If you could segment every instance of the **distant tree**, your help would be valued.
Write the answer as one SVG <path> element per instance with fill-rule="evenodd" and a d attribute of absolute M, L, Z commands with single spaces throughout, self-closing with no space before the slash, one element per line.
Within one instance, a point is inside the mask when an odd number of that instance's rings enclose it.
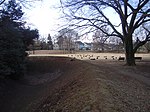
<path fill-rule="evenodd" d="M 39 33 L 37 29 L 24 28 L 19 31 L 22 33 L 22 39 L 24 44 L 26 48 L 27 51 L 28 49 L 28 48 L 31 44 L 33 47 L 34 41 L 34 40 L 39 38 Z"/>
<path fill-rule="evenodd" d="M 13 79 L 17 79 L 23 75 L 24 74 L 25 64 L 25 59 L 27 55 L 26 52 L 25 53 L 27 47 L 31 41 L 29 42 L 26 41 L 29 40 L 24 38 L 27 38 L 27 35 L 31 37 L 32 37 L 30 33 L 32 32 L 26 30 L 29 30 L 24 27 L 25 23 L 21 19 L 23 15 L 23 13 L 20 5 L 13 0 L 11 0 L 7 3 L 5 3 L 0 11 L 0 52 L 0 76 L 1 78 L 10 77 Z"/>
<path fill-rule="evenodd" d="M 74 43 L 75 45 L 75 40 L 79 39 L 78 38 L 78 33 L 74 30 L 67 28 L 63 28 L 65 29 L 61 29 L 58 33 L 58 39 L 57 37 L 58 41 L 58 44 L 60 49 L 64 49 L 70 51 L 70 50 L 75 48 Z"/>
<path fill-rule="evenodd" d="M 143 25 L 145 25 L 144 30 L 148 32 L 150 31 L 150 29 L 145 26 L 148 24 L 150 24 L 150 0 L 60 0 L 62 5 L 61 5 L 63 12 L 66 16 L 65 16 L 70 22 L 69 26 L 71 26 L 81 28 L 87 28 L 91 30 L 95 29 L 95 28 L 100 30 L 104 33 L 109 36 L 115 36 L 116 38 L 120 38 L 123 42 L 124 44 L 126 60 L 126 64 L 130 66 L 135 65 L 135 62 L 134 55 L 139 47 L 143 45 L 148 41 L 150 40 L 149 32 L 144 40 L 140 40 L 137 44 L 134 44 L 134 33 Z M 102 28 L 106 26 L 110 28 L 109 32 L 105 32 Z M 114 23 L 111 19 L 110 16 L 114 15 L 114 17 L 116 20 Z M 108 11 L 109 9 L 109 14 L 107 13 Z M 135 37 L 140 37 L 138 36 L 137 36 Z"/>
<path fill-rule="evenodd" d="M 41 48 L 41 50 L 48 50 L 48 44 L 46 43 L 46 39 L 47 38 L 43 37 L 39 39 Z"/>
<path fill-rule="evenodd" d="M 40 38 L 37 38 L 33 40 L 33 45 L 32 43 L 29 47 L 29 51 L 31 51 L 32 49 L 33 53 L 34 54 L 35 54 L 35 50 L 41 50 L 41 43 L 39 39 Z"/>
<path fill-rule="evenodd" d="M 53 46 L 54 45 L 52 44 L 49 44 L 49 40 L 47 41 L 48 40 L 44 37 L 41 37 L 39 38 L 34 39 L 33 43 L 30 47 L 30 50 L 34 50 L 32 51 L 37 50 L 50 50 L 51 49 L 52 51 Z M 51 47 L 50 45 L 51 45 L 52 45 Z"/>
<path fill-rule="evenodd" d="M 109 37 L 102 32 L 101 30 L 97 29 L 95 33 L 94 31 L 93 40 L 95 48 L 102 51 L 103 53 L 104 50 L 104 46 L 106 42 Z M 106 27 L 105 30 L 108 30 Z"/>
<path fill-rule="evenodd" d="M 148 53 L 150 53 L 150 42 L 148 42 L 145 44 L 145 48 L 146 48 Z"/>
<path fill-rule="evenodd" d="M 49 50 L 53 50 L 53 44 L 52 39 L 49 33 L 48 35 L 48 39 L 47 37 L 48 42 Z"/>

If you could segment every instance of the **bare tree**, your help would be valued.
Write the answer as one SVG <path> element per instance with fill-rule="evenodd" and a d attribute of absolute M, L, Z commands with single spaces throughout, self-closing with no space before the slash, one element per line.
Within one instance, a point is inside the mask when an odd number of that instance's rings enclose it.
<path fill-rule="evenodd" d="M 60 49 L 68 50 L 70 52 L 71 49 L 72 51 L 75 47 L 75 40 L 79 39 L 78 38 L 78 33 L 74 30 L 66 28 L 61 29 L 58 33 L 58 39 L 57 37 L 58 41 L 58 46 L 59 44 Z"/>
<path fill-rule="evenodd" d="M 70 23 L 74 23 L 70 26 L 78 26 L 79 28 L 84 27 L 85 29 L 85 27 L 89 29 L 91 27 L 90 31 L 91 30 L 95 28 L 100 30 L 105 34 L 108 36 L 114 36 L 119 38 L 123 41 L 125 49 L 126 59 L 126 64 L 130 66 L 135 65 L 135 62 L 134 55 L 137 49 L 148 41 L 150 40 L 150 35 L 148 32 L 146 37 L 144 40 L 141 40 L 136 43 L 138 44 L 133 44 L 134 37 L 133 37 L 135 32 L 140 26 L 145 25 L 150 23 L 150 0 L 60 0 L 62 5 L 61 6 L 65 15 L 66 15 L 67 19 L 69 19 L 73 21 Z M 106 26 L 110 28 L 109 32 L 104 31 L 102 28 Z M 115 23 L 110 17 L 110 15 L 114 17 L 116 19 Z M 150 30 L 146 27 L 143 27 L 145 31 L 149 32 Z M 75 23 L 78 22 L 78 24 Z"/>
<path fill-rule="evenodd" d="M 106 42 L 109 37 L 102 32 L 101 30 L 97 29 L 96 33 L 95 31 L 93 37 L 94 48 L 98 50 L 101 50 L 103 53 L 104 49 L 104 46 Z M 104 29 L 107 30 L 109 29 Z"/>
<path fill-rule="evenodd" d="M 48 43 L 47 41 L 49 48 L 49 50 L 53 50 L 53 44 L 52 39 L 49 33 L 48 35 L 48 39 L 47 37 Z"/>

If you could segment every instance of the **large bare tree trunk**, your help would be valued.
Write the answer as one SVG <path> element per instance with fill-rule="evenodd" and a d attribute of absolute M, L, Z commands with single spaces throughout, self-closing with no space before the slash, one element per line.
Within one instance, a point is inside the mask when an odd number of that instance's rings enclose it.
<path fill-rule="evenodd" d="M 134 66 L 135 64 L 135 60 L 134 55 L 135 53 L 133 49 L 133 45 L 132 36 L 127 36 L 125 42 L 125 49 L 126 53 L 125 51 L 126 61 L 126 65 L 130 66 Z"/>

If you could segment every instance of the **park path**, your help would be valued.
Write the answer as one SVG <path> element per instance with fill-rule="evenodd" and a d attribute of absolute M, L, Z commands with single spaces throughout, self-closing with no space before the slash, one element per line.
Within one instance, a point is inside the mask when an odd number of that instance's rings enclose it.
<path fill-rule="evenodd" d="M 117 60 L 113 61 L 109 61 L 111 60 L 105 61 L 107 60 L 103 61 L 99 60 L 94 61 L 88 60 L 86 61 L 92 64 L 100 67 L 104 69 L 101 70 L 110 70 L 107 72 L 117 72 L 117 74 L 119 74 L 123 75 L 128 76 L 137 80 L 141 82 L 142 83 L 146 84 L 146 85 L 150 86 L 150 70 L 144 71 L 140 71 L 137 69 L 143 65 L 143 64 L 146 65 L 147 68 L 144 69 L 149 69 L 150 65 L 150 64 L 149 60 L 148 62 L 140 62 L 142 61 L 137 62 L 137 66 L 131 67 L 133 66 L 127 66 L 123 65 L 126 63 L 122 61 L 121 62 L 115 61 Z"/>

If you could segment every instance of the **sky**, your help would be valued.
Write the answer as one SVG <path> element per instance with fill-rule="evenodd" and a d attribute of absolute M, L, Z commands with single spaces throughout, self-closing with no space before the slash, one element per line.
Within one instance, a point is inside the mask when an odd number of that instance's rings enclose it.
<path fill-rule="evenodd" d="M 58 6 L 59 2 L 59 0 L 44 0 L 41 2 L 36 2 L 35 5 L 34 5 L 28 9 L 25 9 L 25 15 L 24 15 L 27 22 L 27 25 L 31 27 L 32 28 L 36 28 L 38 29 L 41 36 L 42 37 L 47 37 L 49 33 L 51 36 L 55 35 L 62 22 L 59 19 L 61 15 L 59 9 L 55 8 L 54 7 L 54 6 Z"/>
<path fill-rule="evenodd" d="M 41 2 L 36 2 L 36 4 L 32 7 L 28 8 L 30 9 L 25 9 L 25 20 L 27 21 L 27 25 L 31 27 L 32 28 L 37 28 L 39 30 L 40 38 L 47 38 L 48 36 L 48 34 L 50 34 L 52 38 L 60 29 L 61 29 L 64 24 L 65 26 L 65 20 L 60 19 L 61 16 L 62 18 L 62 12 L 60 11 L 61 10 L 55 7 L 60 6 L 60 0 L 44 0 Z M 86 38 L 82 37 L 85 39 L 81 39 L 81 41 L 86 42 L 90 42 L 93 40 L 90 38 Z"/>
<path fill-rule="evenodd" d="M 39 31 L 40 37 L 43 38 L 47 38 L 49 33 L 53 38 L 53 36 L 58 33 L 56 32 L 60 30 L 61 26 L 63 26 L 64 23 L 65 25 L 65 21 L 64 21 L 60 19 L 59 19 L 62 15 L 61 11 L 59 11 L 61 10 L 55 7 L 60 6 L 60 0 L 44 0 L 41 2 L 35 2 L 35 4 L 31 7 L 29 9 L 25 9 L 25 18 L 28 24 L 31 28 L 37 28 Z M 110 18 L 112 19 L 110 20 L 114 22 L 112 23 L 119 22 L 115 20 L 117 19 L 112 17 L 114 16 L 110 15 L 111 11 L 110 13 L 111 10 L 106 10 L 106 15 Z M 81 40 L 86 42 L 88 41 L 92 41 L 92 35 L 94 34 L 91 34 L 89 38 L 84 38 L 84 40 Z"/>

